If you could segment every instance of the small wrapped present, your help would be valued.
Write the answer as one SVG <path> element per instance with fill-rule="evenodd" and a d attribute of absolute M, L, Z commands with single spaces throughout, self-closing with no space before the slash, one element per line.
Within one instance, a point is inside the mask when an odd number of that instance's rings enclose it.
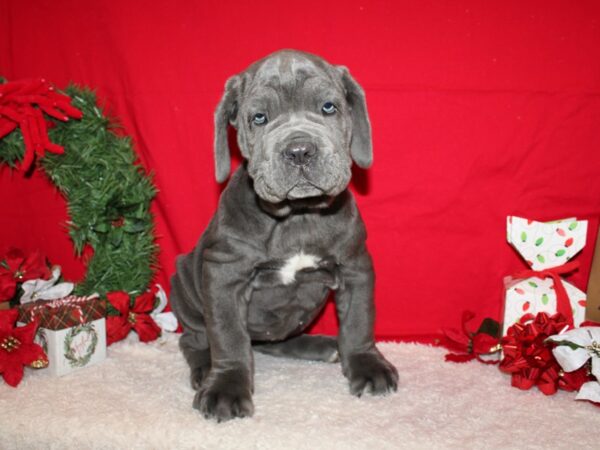
<path fill-rule="evenodd" d="M 35 341 L 41 345 L 48 356 L 49 365 L 47 370 L 53 375 L 63 375 L 82 367 L 86 367 L 102 361 L 106 358 L 106 327 L 105 323 L 106 309 L 106 303 L 95 294 L 90 296 L 69 296 L 59 299 L 47 301 L 36 301 L 19 306 L 19 322 L 28 323 L 37 319 L 39 326 Z"/>
<path fill-rule="evenodd" d="M 505 278 L 505 299 L 502 335 L 506 335 L 507 329 L 523 317 L 529 315 L 534 318 L 538 312 L 545 312 L 551 314 L 558 312 L 563 314 L 570 325 L 577 326 L 585 320 L 586 295 L 582 291 L 562 279 L 561 275 L 565 275 L 577 269 L 579 264 L 571 260 L 586 245 L 587 221 L 579 221 L 573 218 L 544 223 L 513 216 L 508 216 L 507 221 L 507 240 L 525 260 L 530 269 Z"/>

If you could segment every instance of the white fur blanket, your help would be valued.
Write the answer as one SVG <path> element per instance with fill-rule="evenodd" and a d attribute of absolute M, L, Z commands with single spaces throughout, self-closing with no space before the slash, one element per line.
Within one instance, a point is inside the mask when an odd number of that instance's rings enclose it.
<path fill-rule="evenodd" d="M 169 335 L 163 343 L 142 344 L 132 334 L 126 341 L 110 346 L 106 362 L 59 378 L 53 378 L 27 369 L 23 383 L 16 389 L 0 383 L 0 449 L 70 448 L 147 449 L 303 449 L 504 448 L 597 448 L 600 409 L 590 404 L 573 400 L 575 394 L 562 392 L 548 398 L 536 390 L 524 392 L 510 387 L 510 377 L 499 372 L 498 368 L 477 363 L 455 364 L 443 362 L 444 350 L 423 345 L 386 343 L 380 344 L 382 351 L 399 369 L 401 383 L 397 394 L 385 397 L 352 398 L 338 364 L 313 363 L 256 355 L 255 416 L 249 419 L 238 419 L 219 424 L 204 419 L 191 406 L 194 393 L 189 384 L 188 369 L 177 347 L 177 336 Z"/>

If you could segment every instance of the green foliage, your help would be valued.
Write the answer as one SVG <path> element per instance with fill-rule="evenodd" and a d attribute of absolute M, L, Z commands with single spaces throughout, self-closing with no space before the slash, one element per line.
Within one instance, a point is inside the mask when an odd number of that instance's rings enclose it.
<path fill-rule="evenodd" d="M 500 338 L 500 324 L 496 321 L 490 318 L 485 318 L 482 322 L 479 328 L 475 334 L 479 334 L 484 333 L 496 338 Z"/>
<path fill-rule="evenodd" d="M 0 164 L 7 164 L 14 168 L 17 162 L 23 158 L 24 150 L 24 144 L 22 134 L 17 130 L 12 132 L 0 140 Z"/>
<path fill-rule="evenodd" d="M 116 135 L 110 123 L 96 103 L 95 94 L 89 90 L 70 86 L 65 91 L 72 99 L 72 104 L 83 112 L 83 119 L 64 122 L 51 119 L 56 125 L 49 130 L 50 141 L 64 147 L 65 151 L 62 155 L 48 153 L 38 162 L 66 199 L 70 218 L 69 231 L 77 255 L 81 255 L 86 245 L 90 245 L 94 250 L 94 255 L 88 263 L 86 277 L 76 288 L 77 294 L 104 293 L 119 290 L 136 293 L 145 291 L 151 280 L 156 264 L 157 246 L 154 239 L 154 223 L 149 208 L 156 191 L 150 178 L 136 162 L 136 157 L 129 138 Z M 21 132 L 17 129 L 0 141 L 0 161 L 13 167 L 23 158 L 24 148 Z"/>

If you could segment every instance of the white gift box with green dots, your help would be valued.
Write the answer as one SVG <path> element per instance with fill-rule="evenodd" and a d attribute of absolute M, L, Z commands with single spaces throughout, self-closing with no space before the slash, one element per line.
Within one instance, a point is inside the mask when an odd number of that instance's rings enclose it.
<path fill-rule="evenodd" d="M 566 264 L 585 247 L 588 221 L 571 218 L 548 222 L 540 222 L 514 216 L 507 216 L 507 240 L 527 263 L 531 270 L 540 271 L 556 268 Z M 557 302 L 553 279 L 549 277 L 542 279 L 534 277 L 519 280 L 511 276 L 504 278 L 505 290 L 505 299 L 503 319 L 502 336 L 506 335 L 507 329 L 527 314 L 535 315 L 540 312 L 551 314 L 557 313 Z M 573 322 L 576 327 L 585 320 L 586 294 L 565 280 L 561 279 L 563 285 L 568 296 L 573 315 Z"/>

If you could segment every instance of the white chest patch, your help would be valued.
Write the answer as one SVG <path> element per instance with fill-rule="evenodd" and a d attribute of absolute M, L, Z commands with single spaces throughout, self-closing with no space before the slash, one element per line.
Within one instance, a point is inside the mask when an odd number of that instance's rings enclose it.
<path fill-rule="evenodd" d="M 288 285 L 295 281 L 295 274 L 302 269 L 311 268 L 316 268 L 320 259 L 318 257 L 301 252 L 287 259 L 283 267 L 279 271 L 280 277 L 283 284 Z"/>

